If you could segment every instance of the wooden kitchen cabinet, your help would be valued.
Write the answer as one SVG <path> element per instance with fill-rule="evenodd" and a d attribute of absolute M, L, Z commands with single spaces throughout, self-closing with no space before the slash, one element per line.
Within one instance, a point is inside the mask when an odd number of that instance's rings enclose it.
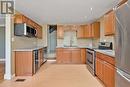
<path fill-rule="evenodd" d="M 16 14 L 14 19 L 14 23 L 27 23 L 28 22 L 28 18 L 25 16 L 20 14 Z"/>
<path fill-rule="evenodd" d="M 77 31 L 77 38 L 85 38 L 85 25 L 80 25 L 80 27 Z"/>
<path fill-rule="evenodd" d="M 57 48 L 56 51 L 56 60 L 58 64 L 85 64 L 86 62 L 86 52 L 85 48 Z"/>
<path fill-rule="evenodd" d="M 61 48 L 57 48 L 56 50 L 56 54 L 57 56 L 56 57 L 57 63 L 62 63 L 63 59 L 62 60 L 63 54 L 63 49 Z"/>
<path fill-rule="evenodd" d="M 18 51 L 16 52 L 15 53 L 15 72 L 16 76 L 32 76 L 33 74 L 33 61 L 34 57 L 33 56 L 33 52 L 29 51 L 25 52 L 27 51 L 21 51 L 23 52 L 19 51 L 21 52 Z"/>
<path fill-rule="evenodd" d="M 106 62 L 104 64 L 104 69 L 103 67 L 104 71 L 103 69 L 104 76 L 104 80 L 103 78 L 104 81 L 104 85 L 105 83 L 106 87 L 116 87 L 114 86 L 115 84 L 115 70 L 114 66 Z"/>
<path fill-rule="evenodd" d="M 89 24 L 85 26 L 85 29 L 84 34 L 85 38 L 92 38 L 92 28 L 91 24 Z"/>
<path fill-rule="evenodd" d="M 115 87 L 115 62 L 114 58 L 111 57 L 97 52 L 96 55 L 96 74 L 99 79 L 103 82 L 106 87 Z"/>
<path fill-rule="evenodd" d="M 92 26 L 91 29 L 92 29 L 91 33 L 91 37 L 94 38 L 100 38 L 100 22 L 95 22 L 90 25 Z"/>
<path fill-rule="evenodd" d="M 72 57 L 71 53 L 71 50 L 69 49 L 64 49 L 63 52 L 62 63 L 66 63 L 67 64 L 71 63 L 72 60 L 71 55 Z"/>
<path fill-rule="evenodd" d="M 59 39 L 63 39 L 64 37 L 64 26 L 62 25 L 57 25 L 57 38 Z"/>
<path fill-rule="evenodd" d="M 104 74 L 103 70 L 104 64 L 103 63 L 104 61 L 98 58 L 96 58 L 96 75 L 97 75 L 99 79 L 103 81 Z"/>
<path fill-rule="evenodd" d="M 79 49 L 74 49 L 72 52 L 72 63 L 77 64 L 75 63 L 80 64 L 81 64 L 81 50 Z"/>
<path fill-rule="evenodd" d="M 43 38 L 42 35 L 43 37 L 42 32 L 42 27 L 41 26 L 37 26 L 36 30 L 37 34 L 36 32 L 36 37 L 39 37 L 37 38 L 42 39 Z"/>
<path fill-rule="evenodd" d="M 104 31 L 106 37 L 107 36 L 114 35 L 115 33 L 115 16 L 114 11 L 112 11 L 110 12 L 104 16 L 104 20 L 105 26 L 104 24 L 105 29 L 105 33 Z"/>
<path fill-rule="evenodd" d="M 83 48 L 81 50 L 81 62 L 84 64 L 86 64 L 87 57 L 86 50 L 87 49 Z"/>

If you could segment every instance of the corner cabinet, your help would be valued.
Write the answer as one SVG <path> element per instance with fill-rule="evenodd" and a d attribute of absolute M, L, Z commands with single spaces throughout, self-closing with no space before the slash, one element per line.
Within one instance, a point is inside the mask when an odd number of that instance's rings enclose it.
<path fill-rule="evenodd" d="M 25 23 L 30 26 L 32 27 L 37 31 L 36 36 L 37 38 L 42 39 L 42 35 L 43 37 L 42 32 L 42 26 L 38 24 L 32 20 L 25 16 L 21 14 L 15 14 L 14 17 L 14 22 L 15 24 L 20 23 Z"/>
<path fill-rule="evenodd" d="M 115 87 L 115 62 L 114 58 L 103 54 L 97 52 L 96 55 L 96 74 L 99 79 L 104 83 L 105 87 Z"/>
<path fill-rule="evenodd" d="M 105 33 L 104 31 L 106 37 L 107 36 L 114 35 L 115 33 L 115 16 L 114 11 L 112 11 L 110 12 L 104 16 L 104 20 L 105 26 L 104 24 L 105 28 Z"/>
<path fill-rule="evenodd" d="M 64 26 L 62 25 L 57 25 L 57 38 L 59 39 L 63 39 L 64 37 Z"/>

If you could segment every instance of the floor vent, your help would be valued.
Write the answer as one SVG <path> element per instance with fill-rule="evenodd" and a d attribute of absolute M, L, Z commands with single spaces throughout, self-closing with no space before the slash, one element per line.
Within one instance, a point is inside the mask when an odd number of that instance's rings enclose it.
<path fill-rule="evenodd" d="M 23 82 L 27 79 L 18 79 L 16 80 L 14 81 L 16 82 Z"/>

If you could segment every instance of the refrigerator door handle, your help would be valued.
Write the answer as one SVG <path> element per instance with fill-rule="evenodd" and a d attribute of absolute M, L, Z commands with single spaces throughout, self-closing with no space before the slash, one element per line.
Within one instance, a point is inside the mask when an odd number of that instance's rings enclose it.
<path fill-rule="evenodd" d="M 122 71 L 118 69 L 117 68 L 117 73 L 121 76 L 126 80 L 129 82 L 130 82 L 130 76 L 129 78 L 128 74 L 126 74 Z M 127 76 L 128 76 L 128 77 L 127 78 Z"/>

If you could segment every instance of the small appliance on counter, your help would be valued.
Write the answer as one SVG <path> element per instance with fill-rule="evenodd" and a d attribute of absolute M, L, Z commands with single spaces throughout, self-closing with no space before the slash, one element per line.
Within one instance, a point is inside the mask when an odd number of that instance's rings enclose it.
<path fill-rule="evenodd" d="M 113 49 L 113 45 L 112 42 L 99 42 L 99 44 L 98 49 L 103 50 L 112 50 Z"/>

